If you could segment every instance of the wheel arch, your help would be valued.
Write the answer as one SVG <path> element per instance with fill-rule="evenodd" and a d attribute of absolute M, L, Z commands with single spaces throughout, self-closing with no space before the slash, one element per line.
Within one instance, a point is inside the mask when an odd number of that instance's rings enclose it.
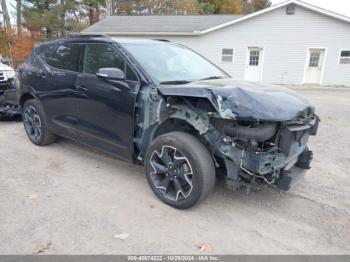
<path fill-rule="evenodd" d="M 155 127 L 150 138 L 149 143 L 146 148 L 147 149 L 152 142 L 154 140 L 158 137 L 164 134 L 169 133 L 176 131 L 179 131 L 187 133 L 195 137 L 207 149 L 211 156 L 211 158 L 216 168 L 217 175 L 220 177 L 227 177 L 228 167 L 223 155 L 219 154 L 213 147 L 209 141 L 205 138 L 205 134 L 201 133 L 204 129 L 200 130 L 201 126 L 195 125 L 188 119 L 178 118 L 174 117 L 170 117 Z"/>
<path fill-rule="evenodd" d="M 153 133 L 152 131 L 152 136 L 150 137 L 150 141 L 152 141 L 159 136 L 168 133 L 176 131 L 180 131 L 192 134 L 193 135 L 199 135 L 199 133 L 197 129 L 190 123 L 182 119 L 178 118 L 171 117 L 169 118 L 155 126 Z"/>
<path fill-rule="evenodd" d="M 135 136 L 135 156 L 138 161 L 143 162 L 143 159 L 151 143 L 158 137 L 164 134 L 176 131 L 179 131 L 187 133 L 195 137 L 211 154 L 214 162 L 216 163 L 213 149 L 206 136 L 210 128 L 209 112 L 218 113 L 208 99 L 204 97 L 192 97 L 170 96 L 163 96 L 150 108 L 154 110 L 147 110 L 147 113 L 142 112 L 146 117 L 143 118 L 139 125 L 138 133 Z M 145 118 L 148 121 L 144 121 Z"/>
<path fill-rule="evenodd" d="M 181 132 L 187 133 L 195 137 L 200 143 L 204 145 L 204 146 L 212 156 L 214 162 L 216 162 L 216 160 L 211 149 L 210 145 L 206 139 L 205 140 L 204 134 L 201 134 L 201 130 L 198 129 L 198 126 L 194 125 L 191 121 L 180 118 L 174 117 L 169 117 L 154 127 L 151 133 L 148 145 L 147 145 L 145 150 L 146 152 L 148 148 L 152 142 L 153 141 L 158 137 L 165 134 L 178 131 Z"/>
<path fill-rule="evenodd" d="M 27 92 L 22 94 L 21 95 L 18 102 L 19 102 L 19 105 L 22 110 L 24 103 L 28 100 L 32 99 L 36 99 L 35 96 Z"/>

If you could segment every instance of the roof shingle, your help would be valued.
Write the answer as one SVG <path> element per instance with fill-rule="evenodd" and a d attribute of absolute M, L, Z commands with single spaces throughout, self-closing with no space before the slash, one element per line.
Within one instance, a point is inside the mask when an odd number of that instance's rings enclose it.
<path fill-rule="evenodd" d="M 97 23 L 89 27 L 82 32 L 87 33 L 125 33 L 148 32 L 189 32 L 187 33 L 202 31 L 240 18 L 243 15 L 179 15 L 177 16 L 109 16 Z"/>

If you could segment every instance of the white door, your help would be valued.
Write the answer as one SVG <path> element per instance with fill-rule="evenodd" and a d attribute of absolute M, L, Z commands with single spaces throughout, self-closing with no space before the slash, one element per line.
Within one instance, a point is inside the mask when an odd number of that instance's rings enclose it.
<path fill-rule="evenodd" d="M 309 49 L 307 60 L 307 63 L 305 71 L 305 76 L 304 83 L 309 84 L 320 84 L 321 80 L 322 72 L 323 68 L 323 64 L 325 53 L 325 49 Z"/>
<path fill-rule="evenodd" d="M 248 48 L 246 63 L 245 74 L 245 79 L 249 81 L 253 81 L 258 82 L 256 81 L 261 81 L 262 75 L 263 59 L 263 49 L 261 48 Z"/>

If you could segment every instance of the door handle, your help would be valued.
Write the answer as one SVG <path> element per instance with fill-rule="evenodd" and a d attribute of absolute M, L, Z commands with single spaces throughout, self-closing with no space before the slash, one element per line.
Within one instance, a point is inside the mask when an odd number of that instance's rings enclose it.
<path fill-rule="evenodd" d="M 112 87 L 112 90 L 119 92 L 123 91 L 119 88 L 117 87 L 116 87 Z"/>
<path fill-rule="evenodd" d="M 41 70 L 39 72 L 35 73 L 36 76 L 40 78 L 44 78 L 43 79 L 47 78 L 47 73 L 45 71 Z"/>
<path fill-rule="evenodd" d="M 46 73 L 40 73 L 39 76 L 40 77 L 44 79 L 48 77 L 47 76 Z"/>
<path fill-rule="evenodd" d="M 76 89 L 80 91 L 87 92 L 88 90 L 88 88 L 83 85 L 76 85 Z"/>

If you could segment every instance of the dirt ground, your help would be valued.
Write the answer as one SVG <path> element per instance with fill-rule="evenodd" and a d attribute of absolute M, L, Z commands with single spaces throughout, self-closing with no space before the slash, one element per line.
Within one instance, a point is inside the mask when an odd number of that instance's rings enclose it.
<path fill-rule="evenodd" d="M 222 183 L 217 184 L 213 193 L 201 205 L 186 211 L 176 210 L 160 202 L 151 191 L 145 178 L 143 168 L 118 160 L 63 139 L 50 146 L 38 147 L 32 145 L 26 137 L 21 122 L 0 122 L 0 254 L 31 254 L 41 245 L 51 242 L 44 254 L 211 254 L 350 254 L 350 89 L 330 88 L 304 88 L 295 89 L 306 96 L 315 105 L 322 120 L 318 137 L 312 137 L 310 145 L 315 157 L 312 168 L 301 181 L 285 194 L 272 189 L 259 193 L 247 194 L 226 189 Z M 201 251 L 198 246 L 206 243 L 209 250 Z M 117 239 L 115 234 L 125 234 L 125 239 Z"/>

